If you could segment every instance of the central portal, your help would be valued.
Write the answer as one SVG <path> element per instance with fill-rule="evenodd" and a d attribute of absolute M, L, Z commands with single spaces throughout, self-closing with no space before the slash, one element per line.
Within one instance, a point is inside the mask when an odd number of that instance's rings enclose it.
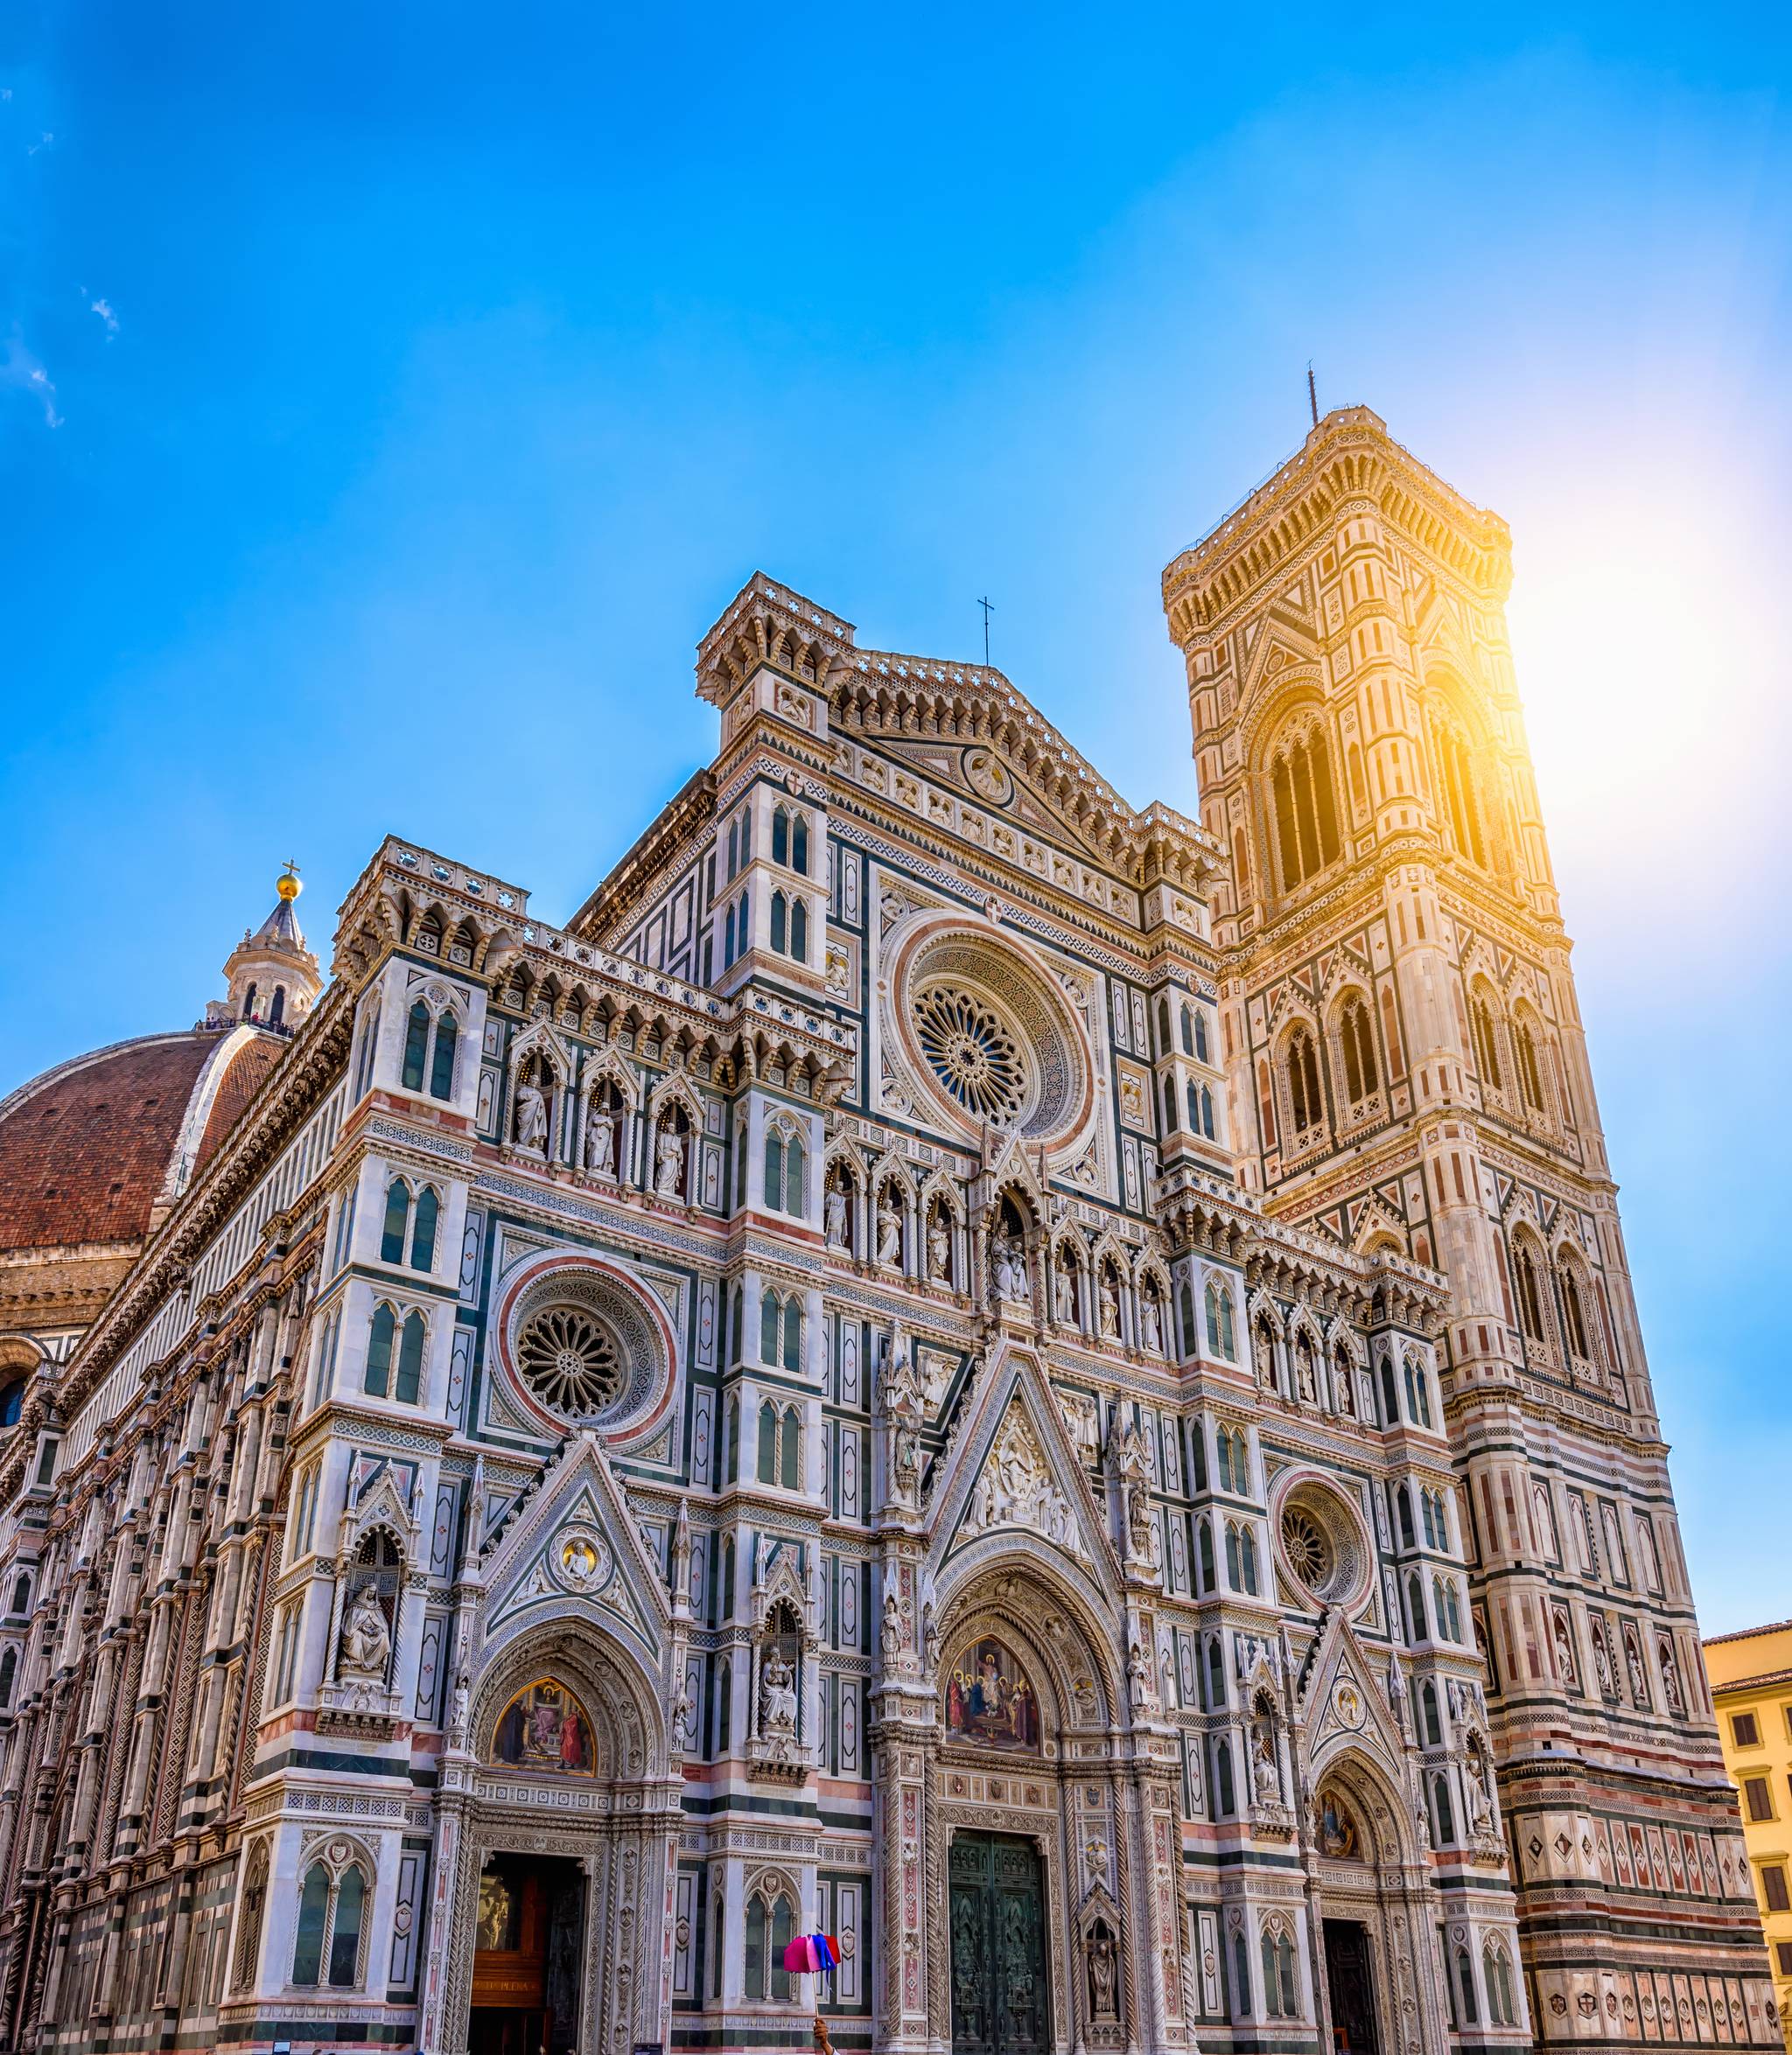
<path fill-rule="evenodd" d="M 1376 2030 L 1368 1939 L 1364 1924 L 1356 1920 L 1326 1918 L 1323 1928 L 1328 1993 L 1336 2055 L 1378 2055 L 1379 2045 Z"/>
<path fill-rule="evenodd" d="M 1050 2037 L 1043 1943 L 1044 1922 L 1043 1883 L 1039 1853 L 1032 1842 L 1015 1836 L 960 1831 L 951 1843 L 949 1860 L 952 2045 L 955 2055 L 1045 2055 Z"/>
<path fill-rule="evenodd" d="M 494 1855 L 480 1877 L 468 2045 L 471 2055 L 572 2055 L 579 2032 L 580 1965 L 584 1933 L 584 1876 L 570 1859 Z"/>

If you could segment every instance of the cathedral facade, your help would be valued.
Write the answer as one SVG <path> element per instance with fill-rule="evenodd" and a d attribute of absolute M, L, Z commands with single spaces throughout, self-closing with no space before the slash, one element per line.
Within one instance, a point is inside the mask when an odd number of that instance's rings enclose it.
<path fill-rule="evenodd" d="M 1746 1860 L 1721 1758 L 1502 625 L 1508 538 L 1354 409 L 1326 416 L 1296 457 L 1164 577 L 1170 633 L 1186 659 L 1205 825 L 1125 803 L 998 671 L 861 648 L 850 624 L 756 576 L 698 647 L 719 750 L 564 926 L 494 872 L 391 837 L 341 904 L 328 976 L 301 975 L 292 907 L 211 1024 L 268 1052 L 207 1149 L 170 1164 L 108 1294 L 9 1332 L 0 1476 L 0 2047 L 590 2055 L 790 2047 L 967 2055 L 1781 2045 Z M 0 1146 L 42 1190 L 56 1145 L 38 1086 L 0 1106 Z M 831 1974 L 788 1969 L 786 1945 L 818 1930 L 838 1945 Z"/>

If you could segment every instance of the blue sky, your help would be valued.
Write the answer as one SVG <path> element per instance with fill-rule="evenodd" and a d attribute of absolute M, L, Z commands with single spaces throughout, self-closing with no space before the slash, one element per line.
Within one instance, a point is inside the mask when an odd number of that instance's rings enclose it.
<path fill-rule="evenodd" d="M 691 646 L 750 570 L 761 566 L 856 622 L 873 646 L 970 656 L 990 595 L 995 659 L 1131 799 L 1195 806 L 1180 673 L 1156 600 L 1159 568 L 1298 444 L 1312 356 L 1323 405 L 1367 401 L 1419 456 L 1515 528 L 1514 635 L 1695 1576 L 1711 1630 L 1792 1614 L 1776 1492 L 1789 1457 L 1780 1175 L 1792 1133 L 1783 1080 L 1788 993 L 1786 636 L 1792 212 L 1787 17 L 1780 9 L 782 9 L 186 4 L 14 6 L 0 31 L 0 637 L 8 713 L 0 758 L 0 1090 L 73 1050 L 197 1016 L 232 939 L 265 910 L 278 857 L 299 857 L 314 940 L 383 832 L 396 829 L 528 884 L 544 915 L 564 916 L 711 747 L 711 714 L 690 695 Z"/>

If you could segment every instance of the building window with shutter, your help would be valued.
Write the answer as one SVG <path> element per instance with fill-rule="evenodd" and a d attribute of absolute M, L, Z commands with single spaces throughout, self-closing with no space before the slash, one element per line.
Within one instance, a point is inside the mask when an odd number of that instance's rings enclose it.
<path fill-rule="evenodd" d="M 1732 1716 L 1732 1723 L 1733 1737 L 1736 1744 L 1741 1747 L 1752 1747 L 1759 1744 L 1760 1738 L 1756 1715 L 1753 1712 L 1743 1712 Z"/>
<path fill-rule="evenodd" d="M 1752 1777 L 1744 1780 L 1744 1793 L 1749 1819 L 1754 1821 L 1763 1821 L 1774 1818 L 1768 1779 L 1760 1777 Z"/>

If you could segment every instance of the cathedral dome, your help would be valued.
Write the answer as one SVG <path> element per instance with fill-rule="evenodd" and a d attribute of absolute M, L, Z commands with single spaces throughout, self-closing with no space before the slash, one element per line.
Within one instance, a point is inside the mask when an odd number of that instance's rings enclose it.
<path fill-rule="evenodd" d="M 140 1037 L 57 1065 L 0 1101 L 0 1259 L 16 1264 L 31 1251 L 138 1247 L 165 1209 L 203 1166 L 282 1052 L 285 1043 L 249 1026 L 198 1031 Z"/>
<path fill-rule="evenodd" d="M 38 1337 L 37 1345 L 59 1350 L 91 1321 L 170 1208 L 201 1171 L 279 1059 L 318 989 L 315 964 L 291 911 L 299 883 L 290 867 L 276 884 L 276 905 L 256 933 L 245 935 L 227 966 L 232 997 L 209 1006 L 204 1021 L 190 1030 L 138 1037 L 65 1060 L 0 1099 L 0 1332 Z"/>

